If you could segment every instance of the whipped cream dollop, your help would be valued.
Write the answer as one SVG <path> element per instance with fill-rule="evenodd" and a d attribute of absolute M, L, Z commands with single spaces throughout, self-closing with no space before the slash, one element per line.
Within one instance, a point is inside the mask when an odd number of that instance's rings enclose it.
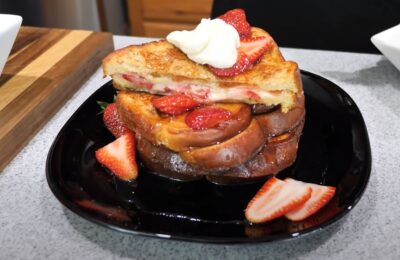
<path fill-rule="evenodd" d="M 217 68 L 228 68 L 233 66 L 237 59 L 237 49 L 240 44 L 240 40 L 239 35 L 236 29 L 222 20 L 217 18 L 218 19 L 202 19 L 200 24 L 193 30 L 189 31 L 176 31 L 172 32 L 167 36 L 167 40 L 181 50 L 192 60 L 201 64 L 208 64 Z"/>

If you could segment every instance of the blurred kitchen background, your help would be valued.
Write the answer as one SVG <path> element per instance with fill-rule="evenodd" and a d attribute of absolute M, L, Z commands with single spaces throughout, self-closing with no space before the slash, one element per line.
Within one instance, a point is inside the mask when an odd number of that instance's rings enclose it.
<path fill-rule="evenodd" d="M 58 28 L 83 29 L 98 31 L 108 31 L 118 35 L 128 35 L 158 37 L 164 37 L 169 31 L 180 29 L 191 29 L 198 23 L 201 18 L 209 17 L 211 13 L 212 0 L 191 0 L 187 1 L 175 0 L 62 0 L 0 0 L 0 13 L 4 13 L 17 14 L 23 16 L 23 25 L 28 26 L 34 26 Z"/>
<path fill-rule="evenodd" d="M 60 28 L 82 29 L 100 31 L 110 31 L 116 34 L 129 34 L 129 26 L 127 16 L 125 10 L 125 0 L 0 0 L 0 13 L 8 13 L 21 15 L 23 18 L 23 25 L 28 26 L 53 27 Z"/>
<path fill-rule="evenodd" d="M 379 51 L 371 44 L 370 37 L 375 34 L 400 23 L 400 0 L 337 0 L 333 1 L 309 0 L 305 1 L 283 0 L 277 1 L 271 0 L 135 0 L 0 0 L 0 13 L 20 14 L 23 18 L 23 25 L 32 26 L 95 30 L 96 31 L 108 31 L 117 35 L 128 35 L 154 37 L 164 37 L 173 30 L 191 29 L 198 24 L 201 18 L 210 17 L 216 17 L 233 8 L 242 8 L 246 10 L 248 20 L 251 25 L 266 29 L 282 47 L 290 47 L 376 53 Z"/>

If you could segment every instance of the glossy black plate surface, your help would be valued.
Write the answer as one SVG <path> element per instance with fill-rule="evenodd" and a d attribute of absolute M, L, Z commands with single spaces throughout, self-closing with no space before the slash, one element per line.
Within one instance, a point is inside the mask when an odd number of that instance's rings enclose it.
<path fill-rule="evenodd" d="M 360 198 L 368 183 L 371 166 L 371 155 L 367 131 L 361 114 L 353 100 L 340 88 L 331 82 L 314 74 L 302 71 L 302 78 L 306 99 L 306 122 L 299 146 L 298 156 L 294 165 L 279 174 L 282 178 L 288 176 L 301 181 L 337 186 L 337 193 L 331 202 L 315 215 L 301 222 L 291 222 L 283 218 L 261 225 L 250 225 L 245 221 L 243 211 L 262 183 L 239 186 L 219 186 L 203 181 L 185 183 L 167 180 L 147 173 L 142 168 L 139 179 L 133 183 L 122 182 L 111 176 L 96 162 L 94 151 L 115 139 L 103 125 L 96 100 L 112 102 L 115 92 L 110 82 L 101 87 L 79 108 L 60 131 L 49 152 L 47 162 L 47 179 L 50 187 L 56 197 L 69 209 L 84 218 L 99 224 L 124 232 L 149 236 L 202 242 L 225 243 L 238 243 L 271 241 L 287 239 L 319 230 L 336 221 L 353 208 Z"/>

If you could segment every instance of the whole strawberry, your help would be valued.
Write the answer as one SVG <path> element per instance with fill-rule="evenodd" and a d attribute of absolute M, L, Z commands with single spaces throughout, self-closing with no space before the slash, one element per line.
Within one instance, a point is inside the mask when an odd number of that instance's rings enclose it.
<path fill-rule="evenodd" d="M 249 23 L 247 22 L 245 13 L 243 9 L 233 9 L 218 17 L 220 19 L 233 26 L 238 32 L 241 39 L 243 38 L 247 38 L 251 36 L 251 28 Z"/>
<path fill-rule="evenodd" d="M 110 132 L 117 138 L 129 132 L 131 132 L 125 125 L 121 120 L 118 114 L 117 110 L 116 103 L 110 103 L 105 107 L 103 115 L 103 120 L 105 125 Z"/>

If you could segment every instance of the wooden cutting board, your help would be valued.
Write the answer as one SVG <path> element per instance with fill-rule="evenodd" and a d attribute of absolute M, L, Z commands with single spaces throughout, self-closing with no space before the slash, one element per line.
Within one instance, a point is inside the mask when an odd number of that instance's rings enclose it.
<path fill-rule="evenodd" d="M 0 172 L 48 120 L 80 87 L 94 72 L 100 66 L 102 58 L 114 49 L 111 33 L 104 33 L 88 31 L 26 27 L 22 27 L 15 42 L 0 79 Z"/>

